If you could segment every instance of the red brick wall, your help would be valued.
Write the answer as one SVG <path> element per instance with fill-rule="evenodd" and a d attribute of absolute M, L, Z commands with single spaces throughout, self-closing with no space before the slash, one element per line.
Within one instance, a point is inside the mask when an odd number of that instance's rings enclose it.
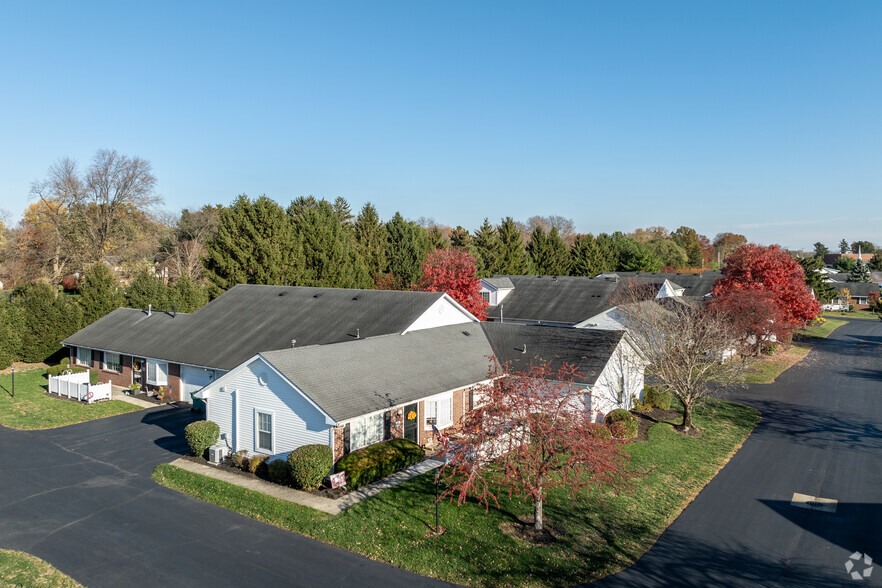
<path fill-rule="evenodd" d="M 333 428 L 334 440 L 334 460 L 335 462 L 340 459 L 343 455 L 344 447 L 344 426 L 337 426 Z"/>

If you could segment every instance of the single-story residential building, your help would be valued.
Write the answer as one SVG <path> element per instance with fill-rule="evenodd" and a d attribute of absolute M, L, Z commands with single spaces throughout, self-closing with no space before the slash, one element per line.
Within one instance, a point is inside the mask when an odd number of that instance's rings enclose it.
<path fill-rule="evenodd" d="M 126 387 L 134 383 L 152 389 L 168 387 L 174 399 L 189 402 L 192 394 L 261 351 L 334 343 L 393 333 L 399 334 L 446 325 L 476 323 L 477 319 L 445 293 L 250 285 L 237 285 L 192 314 L 121 308 L 110 313 L 62 341 L 71 350 L 71 363 L 98 371 L 100 381 Z"/>
<path fill-rule="evenodd" d="M 407 438 L 423 446 L 434 443 L 432 428 L 456 430 L 465 414 L 474 407 L 482 389 L 496 374 L 491 371 L 493 355 L 513 369 L 526 370 L 532 361 L 575 363 L 582 373 L 577 383 L 591 396 L 589 407 L 598 418 L 616 406 L 630 407 L 631 395 L 642 396 L 643 364 L 631 359 L 634 353 L 621 333 L 511 324 L 467 323 L 327 345 L 318 345 L 258 353 L 195 394 L 206 401 L 206 417 L 220 425 L 222 438 L 232 451 L 283 455 L 304 444 L 329 444 L 336 459 L 347 453 L 390 438 Z"/>

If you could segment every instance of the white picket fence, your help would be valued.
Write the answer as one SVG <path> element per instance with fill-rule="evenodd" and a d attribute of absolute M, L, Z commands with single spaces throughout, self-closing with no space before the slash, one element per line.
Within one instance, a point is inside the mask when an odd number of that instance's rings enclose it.
<path fill-rule="evenodd" d="M 73 373 L 66 372 L 58 376 L 49 376 L 49 392 L 91 404 L 99 400 L 111 400 L 111 384 L 107 383 L 103 384 L 91 385 L 89 382 L 89 372 Z"/>

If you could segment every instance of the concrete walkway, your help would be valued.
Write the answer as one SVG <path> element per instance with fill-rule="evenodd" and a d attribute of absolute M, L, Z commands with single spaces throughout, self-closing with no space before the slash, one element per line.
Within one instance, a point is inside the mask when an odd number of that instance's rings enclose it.
<path fill-rule="evenodd" d="M 144 408 L 155 408 L 160 405 L 146 401 L 137 398 L 126 394 L 125 393 L 126 388 L 120 386 L 112 385 L 112 399 L 122 401 Z"/>
<path fill-rule="evenodd" d="M 184 459 L 178 459 L 169 464 L 185 470 L 223 481 L 277 498 L 306 506 L 324 512 L 335 515 L 350 507 L 378 494 L 382 491 L 400 484 L 424 473 L 434 470 L 443 464 L 439 461 L 428 459 L 377 481 L 366 485 L 337 499 L 331 499 L 283 486 L 256 478 L 249 478 L 232 473 L 207 464 L 203 465 Z"/>

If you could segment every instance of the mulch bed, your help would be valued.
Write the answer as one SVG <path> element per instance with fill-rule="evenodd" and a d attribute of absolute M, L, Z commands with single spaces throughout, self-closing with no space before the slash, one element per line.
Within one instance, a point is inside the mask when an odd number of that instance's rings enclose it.
<path fill-rule="evenodd" d="M 544 529 L 538 532 L 534 527 L 534 517 L 532 514 L 526 516 L 520 517 L 515 521 L 505 522 L 500 525 L 500 529 L 504 534 L 515 538 L 532 545 L 548 545 L 556 542 L 558 538 L 563 536 L 564 532 L 562 528 L 554 522 L 545 517 L 543 523 Z"/>
<path fill-rule="evenodd" d="M 217 466 L 215 466 L 203 458 L 189 455 L 182 458 L 188 461 L 202 465 L 211 465 L 226 472 L 238 476 L 249 479 L 258 479 L 266 482 L 273 483 L 264 472 L 266 468 L 261 468 L 261 474 L 253 473 L 234 466 L 229 458 Z M 298 488 L 297 490 L 330 499 L 337 499 L 349 493 L 349 490 L 342 488 L 333 489 L 328 486 L 323 485 L 320 489 L 310 491 L 304 490 Z M 286 487 L 292 487 L 289 485 L 283 485 Z"/>

